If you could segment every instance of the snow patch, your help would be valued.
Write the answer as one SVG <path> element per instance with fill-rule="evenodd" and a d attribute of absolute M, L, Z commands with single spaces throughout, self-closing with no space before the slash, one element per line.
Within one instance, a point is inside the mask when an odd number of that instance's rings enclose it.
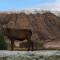
<path fill-rule="evenodd" d="M 12 10 L 4 11 L 0 12 L 1 13 L 9 13 L 7 14 L 16 13 L 24 13 L 28 15 L 31 14 L 37 14 L 38 13 L 43 14 L 45 12 L 49 11 L 53 13 L 58 16 L 60 15 L 59 11 L 57 11 L 46 9 L 41 9 L 37 8 L 35 9 L 31 8 L 33 9 L 29 9 L 17 10 Z"/>

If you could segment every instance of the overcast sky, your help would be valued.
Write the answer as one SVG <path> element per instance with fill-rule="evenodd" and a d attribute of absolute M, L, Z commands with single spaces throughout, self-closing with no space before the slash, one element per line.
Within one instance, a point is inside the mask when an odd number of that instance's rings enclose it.
<path fill-rule="evenodd" d="M 60 0 L 0 0 L 0 11 L 12 10 L 16 10 L 25 9 L 36 8 L 49 9 L 60 10 Z"/>

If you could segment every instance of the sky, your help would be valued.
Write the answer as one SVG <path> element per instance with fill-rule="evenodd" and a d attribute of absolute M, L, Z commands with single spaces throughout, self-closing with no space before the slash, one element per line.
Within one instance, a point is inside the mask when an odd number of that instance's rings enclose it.
<path fill-rule="evenodd" d="M 60 10 L 60 0 L 0 0 L 0 11 L 15 10 L 28 9 L 34 8 L 33 9 L 35 8 L 48 9 Z"/>

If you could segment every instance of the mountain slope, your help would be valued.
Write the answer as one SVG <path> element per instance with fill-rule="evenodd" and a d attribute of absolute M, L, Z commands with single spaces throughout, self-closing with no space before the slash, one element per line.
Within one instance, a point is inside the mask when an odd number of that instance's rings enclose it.
<path fill-rule="evenodd" d="M 60 17 L 57 16 L 50 12 L 45 12 L 41 14 L 39 13 L 41 12 L 38 12 L 34 14 L 31 13 L 27 14 L 23 12 L 19 12 L 21 13 L 12 13 L 10 14 L 6 13 L 2 14 L 1 12 L 0 17 L 0 21 L 1 27 L 3 25 L 10 28 L 14 28 L 18 29 L 16 28 L 25 29 L 31 29 L 33 33 L 32 36 L 32 40 L 36 43 L 37 43 L 41 44 L 38 42 L 43 41 L 44 45 L 48 45 L 47 44 L 50 40 L 50 42 L 54 41 L 54 42 L 57 41 L 59 42 L 60 36 Z M 54 44 L 53 42 L 52 45 L 53 44 Z M 47 46 L 43 46 L 45 47 Z M 36 45 L 36 44 L 35 43 L 35 45 Z M 55 48 L 55 47 L 54 46 L 54 48 Z M 50 43 L 50 44 L 51 44 L 51 43 Z"/>

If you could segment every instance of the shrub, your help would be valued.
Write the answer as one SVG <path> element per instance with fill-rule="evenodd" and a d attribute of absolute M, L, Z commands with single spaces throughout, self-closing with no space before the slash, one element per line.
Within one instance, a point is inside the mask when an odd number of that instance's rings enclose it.
<path fill-rule="evenodd" d="M 6 42 L 5 41 L 4 36 L 1 32 L 0 34 L 0 50 L 6 50 L 7 48 Z"/>

